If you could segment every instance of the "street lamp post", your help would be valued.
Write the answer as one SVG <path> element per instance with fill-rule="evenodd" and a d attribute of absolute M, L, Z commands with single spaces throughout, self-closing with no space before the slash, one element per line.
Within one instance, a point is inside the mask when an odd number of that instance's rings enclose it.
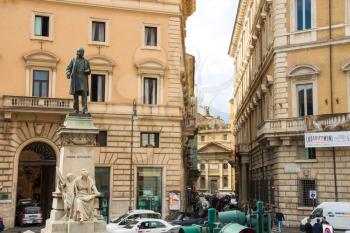
<path fill-rule="evenodd" d="M 131 141 L 130 146 L 131 144 L 130 159 L 130 176 L 129 193 L 129 211 L 132 210 L 132 178 L 133 160 L 133 133 L 134 127 L 133 129 L 134 124 L 134 120 L 137 118 L 136 101 L 134 98 L 133 103 L 131 118 Z"/>

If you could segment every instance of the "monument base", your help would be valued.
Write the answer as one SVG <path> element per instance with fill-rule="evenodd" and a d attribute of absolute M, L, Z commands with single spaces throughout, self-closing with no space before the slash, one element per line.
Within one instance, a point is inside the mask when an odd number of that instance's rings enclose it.
<path fill-rule="evenodd" d="M 70 192 L 74 195 L 73 189 L 67 189 L 73 185 L 74 185 L 75 180 L 69 182 L 67 174 L 77 179 L 82 179 L 82 171 L 88 171 L 86 178 L 88 182 L 91 178 L 91 183 L 93 183 L 95 170 L 94 162 L 95 154 L 96 135 L 98 134 L 98 129 L 94 126 L 92 117 L 88 114 L 68 114 L 62 126 L 58 132 L 61 141 L 60 156 L 57 172 L 61 174 L 58 176 L 60 184 L 66 184 L 66 189 L 62 188 L 64 185 L 58 186 L 56 192 L 53 192 L 53 200 L 50 218 L 46 220 L 46 224 L 45 228 L 41 230 L 41 233 L 107 233 L 106 224 L 102 219 L 101 221 L 102 216 L 98 214 L 98 200 L 96 197 L 94 205 L 95 210 L 94 221 L 87 221 L 81 222 L 65 219 L 64 202 L 62 192 Z M 98 192 L 94 186 L 90 192 Z"/>
<path fill-rule="evenodd" d="M 107 233 L 106 227 L 106 223 L 102 220 L 90 221 L 83 222 L 69 221 L 53 221 L 49 218 L 46 222 L 46 227 L 40 231 L 42 232 L 40 233 Z"/>

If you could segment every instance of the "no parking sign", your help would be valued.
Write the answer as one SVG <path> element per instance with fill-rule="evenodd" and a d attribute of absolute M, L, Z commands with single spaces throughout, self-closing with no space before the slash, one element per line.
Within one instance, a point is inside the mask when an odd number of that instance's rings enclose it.
<path fill-rule="evenodd" d="M 317 191 L 315 190 L 310 190 L 309 193 L 309 198 L 311 199 L 315 199 L 313 200 L 317 199 Z"/>
<path fill-rule="evenodd" d="M 333 227 L 329 225 L 323 224 L 323 233 L 333 233 Z"/>

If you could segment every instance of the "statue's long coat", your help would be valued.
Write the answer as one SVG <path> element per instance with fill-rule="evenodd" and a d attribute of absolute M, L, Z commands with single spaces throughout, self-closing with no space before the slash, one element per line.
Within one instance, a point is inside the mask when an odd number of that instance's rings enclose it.
<path fill-rule="evenodd" d="M 77 92 L 82 91 L 87 91 L 87 95 L 89 95 L 88 76 L 91 72 L 89 62 L 84 58 L 81 59 L 73 58 L 70 62 L 66 70 L 66 74 L 71 78 L 70 93 L 72 95 L 77 94 Z M 75 60 L 76 64 L 74 65 Z"/>

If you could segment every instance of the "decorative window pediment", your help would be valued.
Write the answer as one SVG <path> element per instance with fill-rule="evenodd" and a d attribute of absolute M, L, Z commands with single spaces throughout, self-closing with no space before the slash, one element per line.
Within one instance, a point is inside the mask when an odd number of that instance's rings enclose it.
<path fill-rule="evenodd" d="M 159 75 L 163 78 L 164 74 L 166 66 L 162 61 L 155 59 L 144 59 L 136 62 L 136 66 L 140 75 L 148 74 Z"/>
<path fill-rule="evenodd" d="M 350 72 L 350 59 L 348 59 L 344 61 L 341 67 L 342 71 L 345 72 Z"/>
<path fill-rule="evenodd" d="M 50 52 L 41 50 L 35 50 L 37 51 L 32 51 L 28 53 L 23 56 L 24 60 L 25 60 L 26 66 L 43 66 L 52 68 L 56 68 L 58 61 L 59 63 L 59 57 L 54 54 Z"/>
<path fill-rule="evenodd" d="M 288 71 L 287 76 L 293 78 L 293 77 L 314 76 L 319 74 L 320 73 L 320 69 L 317 67 L 313 65 L 305 64 L 301 64 L 303 65 L 297 65 L 293 67 Z"/>
<path fill-rule="evenodd" d="M 88 61 L 89 59 L 91 69 L 93 70 L 104 71 L 112 72 L 113 68 L 116 64 L 116 62 L 112 59 L 106 56 L 100 55 L 94 55 L 90 56 L 87 56 Z"/>

